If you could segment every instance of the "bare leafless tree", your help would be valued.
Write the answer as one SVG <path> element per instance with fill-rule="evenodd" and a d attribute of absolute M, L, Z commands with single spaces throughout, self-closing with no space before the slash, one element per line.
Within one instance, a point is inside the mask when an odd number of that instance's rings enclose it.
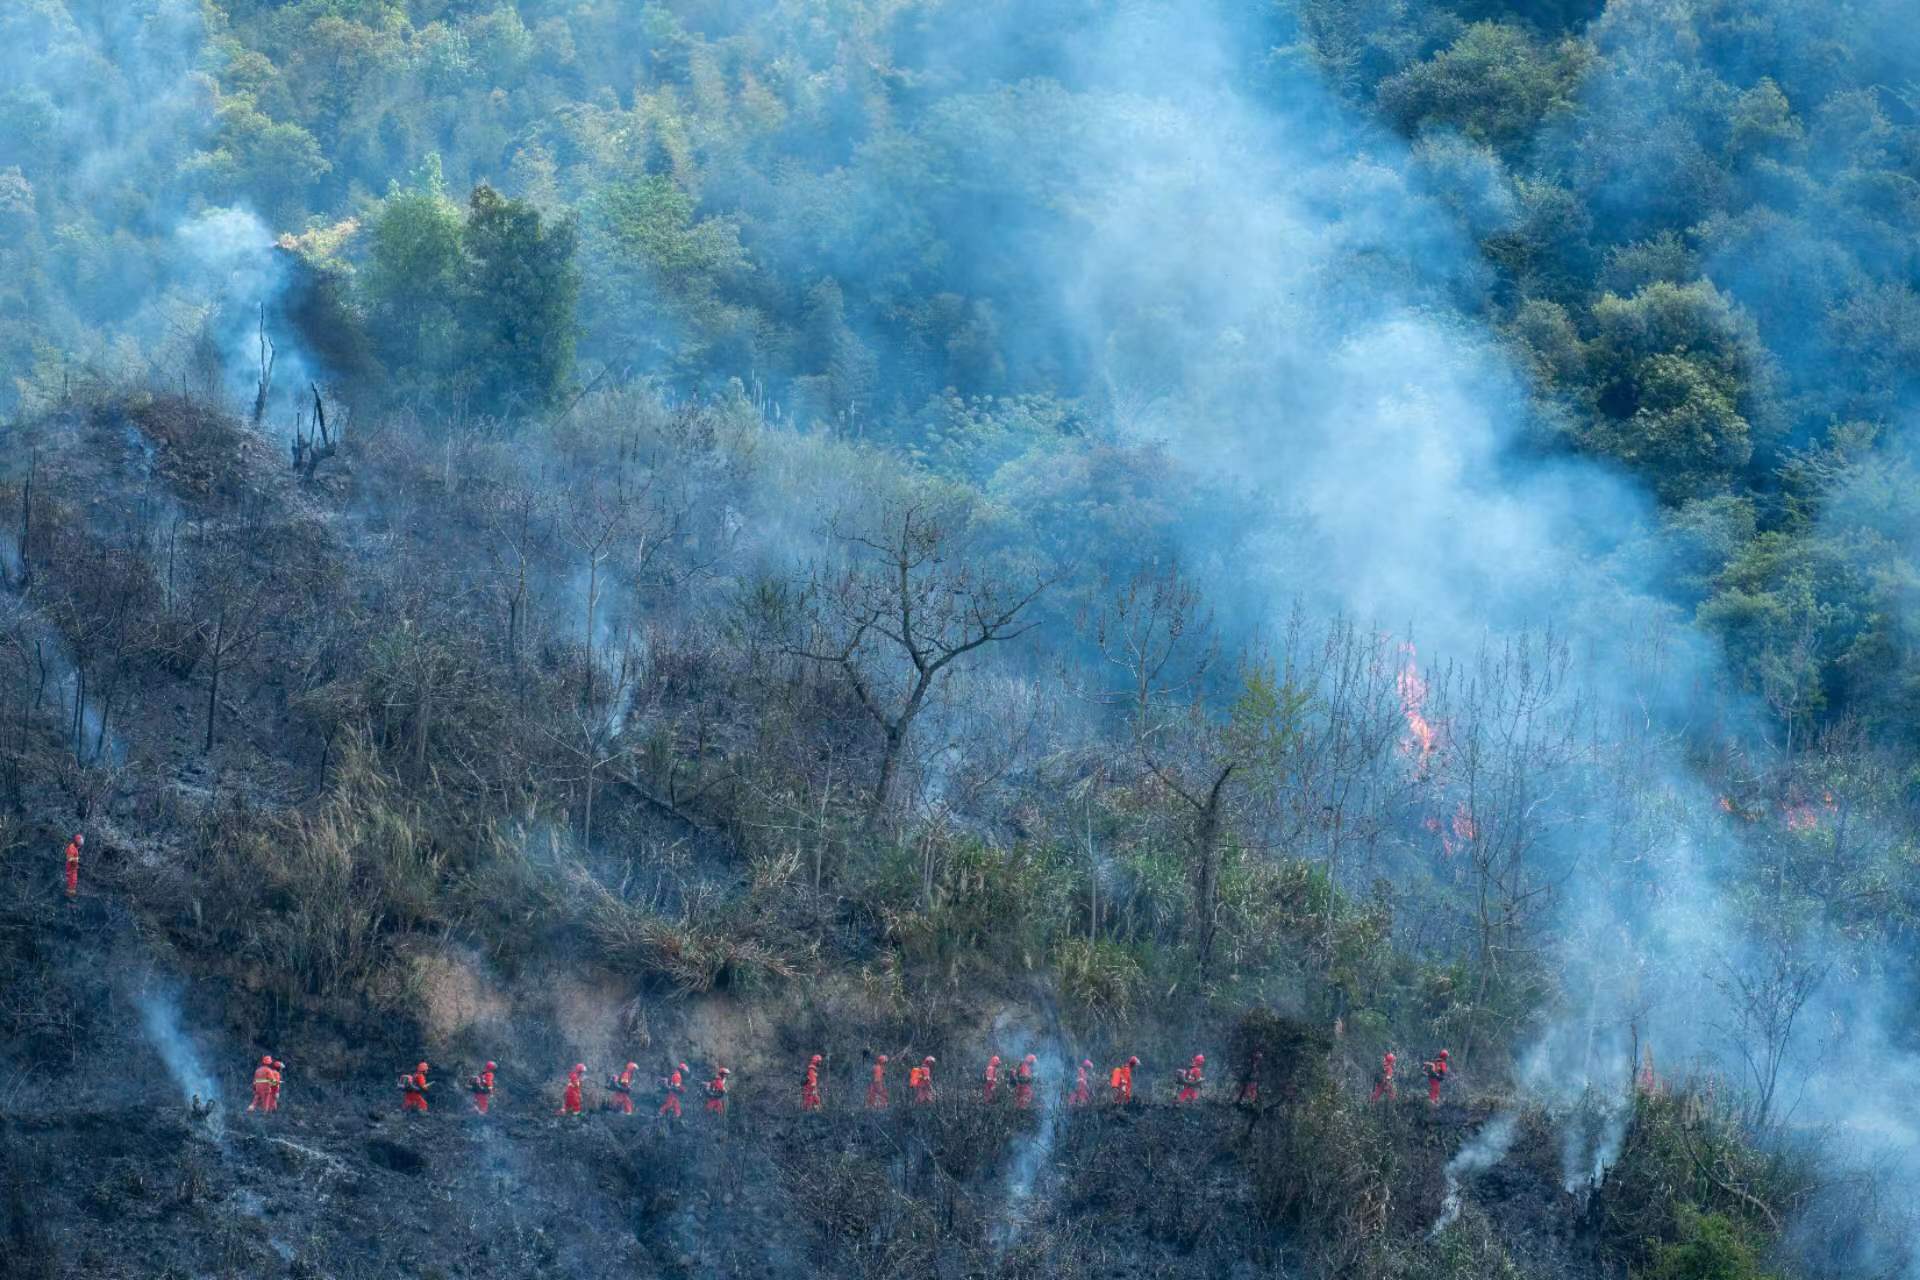
<path fill-rule="evenodd" d="M 252 412 L 252 423 L 257 428 L 262 421 L 270 394 L 277 351 L 266 330 L 264 314 L 264 302 L 258 305 L 258 378 L 256 395 Z"/>
<path fill-rule="evenodd" d="M 256 645 L 265 629 L 268 581 L 261 568 L 253 563 L 243 538 L 235 531 L 203 528 L 198 533 L 192 586 L 188 603 L 202 661 L 207 665 L 209 683 L 203 751 L 213 749 L 222 677 Z"/>
<path fill-rule="evenodd" d="M 890 503 L 868 524 L 838 519 L 829 531 L 848 555 L 843 567 L 815 569 L 804 597 L 805 635 L 787 647 L 790 654 L 838 671 L 883 736 L 881 758 L 868 809 L 869 825 L 877 825 L 888 811 L 909 734 L 934 688 L 956 662 L 984 646 L 1014 641 L 1035 627 L 1029 611 L 1053 581 L 1045 575 L 995 571 L 969 543 L 966 511 L 923 496 Z"/>
<path fill-rule="evenodd" d="M 1789 938 L 1778 935 L 1747 954 L 1722 958 L 1712 980 L 1727 1002 L 1716 1028 L 1745 1066 L 1752 1093 L 1743 1113 L 1746 1125 L 1756 1131 L 1764 1129 L 1775 1114 L 1781 1071 L 1800 1014 L 1831 968 L 1831 961 L 1809 956 Z"/>

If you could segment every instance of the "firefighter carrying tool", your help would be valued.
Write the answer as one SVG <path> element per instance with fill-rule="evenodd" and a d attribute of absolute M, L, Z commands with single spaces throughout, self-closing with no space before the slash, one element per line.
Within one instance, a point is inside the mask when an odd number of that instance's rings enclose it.
<path fill-rule="evenodd" d="M 276 1059 L 272 1062 L 273 1077 L 268 1099 L 267 1111 L 274 1112 L 278 1110 L 285 1066 L 284 1062 Z"/>
<path fill-rule="evenodd" d="M 933 1103 L 933 1067 L 936 1060 L 930 1055 L 924 1058 L 921 1064 L 911 1069 L 909 1073 L 909 1084 L 911 1089 L 913 1103 L 920 1105 Z"/>
<path fill-rule="evenodd" d="M 494 1062 L 488 1060 L 483 1071 L 468 1080 L 473 1106 L 476 1112 L 482 1115 L 488 1115 L 491 1095 L 493 1091 L 496 1066 Z"/>
<path fill-rule="evenodd" d="M 1447 1050 L 1441 1049 L 1434 1060 L 1423 1064 L 1428 1083 L 1429 1105 L 1438 1107 L 1440 1100 L 1442 1083 L 1448 1076 L 1450 1069 Z"/>
<path fill-rule="evenodd" d="M 1197 1100 L 1198 1092 L 1204 1081 L 1204 1054 L 1195 1054 L 1189 1067 L 1182 1069 L 1176 1069 L 1175 1078 L 1178 1089 L 1175 1100 L 1179 1103 L 1189 1103 Z"/>
<path fill-rule="evenodd" d="M 400 1088 L 403 1094 L 402 1113 L 415 1112 L 425 1113 L 429 1111 L 427 1094 L 431 1087 L 427 1077 L 429 1065 L 422 1060 L 411 1074 L 403 1074 L 400 1079 Z"/>
<path fill-rule="evenodd" d="M 1113 1068 L 1110 1074 L 1109 1085 L 1111 1093 L 1111 1100 L 1114 1104 L 1123 1105 L 1131 1103 L 1133 1094 L 1133 1073 L 1140 1063 L 1138 1057 L 1130 1057 L 1123 1063 Z"/>
<path fill-rule="evenodd" d="M 637 1063 L 629 1061 L 618 1076 L 608 1082 L 610 1094 L 607 1103 L 607 1108 L 628 1115 L 634 1114 L 631 1093 L 633 1076 L 638 1068 Z"/>
<path fill-rule="evenodd" d="M 711 1114 L 724 1115 L 726 1110 L 729 1070 L 726 1066 L 719 1066 L 715 1076 L 705 1084 L 706 1099 L 705 1108 Z"/>
<path fill-rule="evenodd" d="M 689 1070 L 687 1064 L 681 1062 L 661 1081 L 665 1096 L 657 1113 L 657 1117 L 671 1116 L 676 1119 L 682 1116 L 680 1097 L 684 1089 L 685 1075 Z"/>
<path fill-rule="evenodd" d="M 1023 1109 L 1031 1107 L 1036 1055 L 1029 1052 L 1023 1059 L 1014 1072 L 1014 1091 L 1016 1107 Z"/>

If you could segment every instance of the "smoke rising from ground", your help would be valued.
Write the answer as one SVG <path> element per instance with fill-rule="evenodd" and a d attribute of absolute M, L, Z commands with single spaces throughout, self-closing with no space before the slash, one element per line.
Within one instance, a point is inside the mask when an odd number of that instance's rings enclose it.
<path fill-rule="evenodd" d="M 146 990 L 134 999 L 150 1044 L 161 1059 L 179 1091 L 183 1104 L 196 1098 L 202 1102 L 217 1102 L 221 1100 L 218 1084 L 202 1063 L 199 1049 L 183 1026 L 177 993 L 163 988 Z"/>
<path fill-rule="evenodd" d="M 1428 1233 L 1430 1238 L 1437 1238 L 1458 1219 L 1463 1206 L 1463 1182 L 1495 1166 L 1506 1156 L 1516 1134 L 1518 1117 L 1511 1113 L 1503 1113 L 1490 1120 L 1449 1161 L 1444 1170 L 1445 1186 L 1441 1213 Z"/>

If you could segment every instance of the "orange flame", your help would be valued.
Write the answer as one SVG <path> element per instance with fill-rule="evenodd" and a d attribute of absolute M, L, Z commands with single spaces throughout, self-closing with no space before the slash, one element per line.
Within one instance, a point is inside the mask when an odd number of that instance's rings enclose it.
<path fill-rule="evenodd" d="M 1807 832 L 1819 830 L 1822 812 L 1832 814 L 1836 809 L 1831 791 L 1824 791 L 1819 805 L 1806 801 L 1793 801 L 1783 806 L 1783 818 L 1788 829 L 1797 832 Z"/>
<path fill-rule="evenodd" d="M 1403 753 L 1415 763 L 1421 773 L 1425 774 L 1434 749 L 1436 735 L 1434 727 L 1425 714 L 1427 684 L 1418 671 L 1416 647 L 1410 642 L 1402 646 L 1406 661 L 1396 678 L 1396 687 L 1409 732 L 1401 744 Z"/>
<path fill-rule="evenodd" d="M 1450 858 L 1470 844 L 1477 837 L 1477 825 L 1466 803 L 1462 801 L 1458 805 L 1449 823 L 1450 831 L 1442 833 L 1441 839 L 1443 855 Z"/>

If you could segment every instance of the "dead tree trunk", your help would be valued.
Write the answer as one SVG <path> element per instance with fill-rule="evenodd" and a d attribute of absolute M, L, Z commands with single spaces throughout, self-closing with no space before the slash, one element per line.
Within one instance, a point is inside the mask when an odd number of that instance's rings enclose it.
<path fill-rule="evenodd" d="M 272 383 L 273 372 L 277 354 L 274 346 L 265 329 L 264 316 L 264 302 L 258 305 L 258 329 L 259 363 L 258 386 L 252 414 L 252 423 L 257 428 L 262 422 Z"/>

